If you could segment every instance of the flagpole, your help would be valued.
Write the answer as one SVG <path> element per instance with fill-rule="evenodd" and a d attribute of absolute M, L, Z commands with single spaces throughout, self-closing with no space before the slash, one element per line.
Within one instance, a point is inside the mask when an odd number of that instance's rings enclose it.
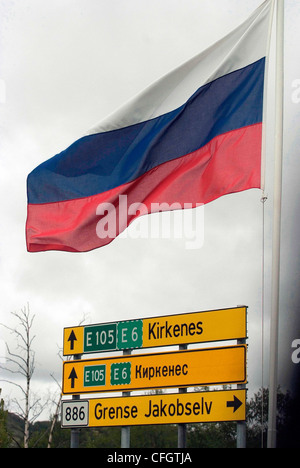
<path fill-rule="evenodd" d="M 277 0 L 277 6 L 276 47 L 276 98 L 275 120 L 275 147 L 274 188 L 273 223 L 272 267 L 272 282 L 271 305 L 270 351 L 269 386 L 269 406 L 268 439 L 267 444 L 268 448 L 276 448 L 276 425 L 277 403 L 278 355 L 279 303 L 280 269 L 280 242 L 281 220 L 282 169 L 283 135 L 283 95 L 284 73 L 284 0 Z"/>

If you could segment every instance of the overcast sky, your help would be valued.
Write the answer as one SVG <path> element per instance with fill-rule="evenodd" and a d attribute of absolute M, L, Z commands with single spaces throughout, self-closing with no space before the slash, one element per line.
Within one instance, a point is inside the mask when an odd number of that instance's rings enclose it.
<path fill-rule="evenodd" d="M 0 106 L 1 111 L 0 174 L 1 208 L 0 241 L 0 288 L 1 292 L 0 321 L 12 326 L 15 322 L 9 312 L 18 311 L 28 303 L 35 317 L 34 326 L 37 367 L 34 385 L 47 387 L 51 383 L 50 372 L 60 381 L 62 365 L 56 353 L 62 345 L 63 328 L 76 325 L 85 317 L 85 323 L 91 323 L 231 307 L 241 304 L 248 305 L 248 327 L 249 339 L 248 376 L 250 388 L 256 390 L 261 386 L 262 219 L 261 190 L 254 190 L 224 197 L 204 207 L 204 243 L 199 249 L 186 249 L 186 238 L 149 239 L 118 238 L 106 247 L 87 253 L 79 254 L 59 252 L 27 253 L 25 244 L 26 198 L 26 176 L 38 165 L 67 147 L 87 130 L 128 99 L 156 79 L 207 47 L 245 20 L 262 0 L 54 0 L 47 2 L 36 0 L 0 0 Z M 300 337 L 299 316 L 300 217 L 299 188 L 300 159 L 299 155 L 300 89 L 300 9 L 298 0 L 285 0 L 286 25 L 285 40 L 285 109 L 282 241 L 280 383 L 287 388 L 298 369 L 291 361 L 291 342 Z M 270 64 L 269 105 L 266 187 L 268 199 L 265 205 L 265 355 L 266 359 L 269 332 L 272 198 L 274 108 L 274 60 Z M 3 396 L 13 396 L 14 388 L 3 383 Z M 0 328 L 0 339 L 11 339 Z M 263 383 L 267 385 L 267 361 Z"/>

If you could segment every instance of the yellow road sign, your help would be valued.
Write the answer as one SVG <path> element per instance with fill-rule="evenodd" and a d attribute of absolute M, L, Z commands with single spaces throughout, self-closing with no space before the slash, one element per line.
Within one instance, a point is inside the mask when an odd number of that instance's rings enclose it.
<path fill-rule="evenodd" d="M 98 392 L 135 390 L 151 388 L 184 387 L 203 385 L 215 385 L 229 383 L 246 383 L 246 345 L 238 345 L 224 347 L 200 349 L 151 354 L 123 356 L 115 358 L 111 357 L 98 359 L 67 361 L 63 362 L 63 394 L 76 394 Z"/>
<path fill-rule="evenodd" d="M 246 327 L 246 306 L 240 308 L 226 309 L 202 312 L 174 315 L 172 316 L 143 319 L 143 347 L 165 346 L 177 344 L 184 344 L 219 341 L 246 338 L 247 334 Z"/>
<path fill-rule="evenodd" d="M 69 327 L 64 329 L 63 355 L 71 355 L 128 349 L 146 348 L 175 345 L 240 339 L 247 338 L 246 314 L 248 307 L 238 307 L 234 308 L 180 314 L 165 316 L 91 325 L 79 327 Z"/>
<path fill-rule="evenodd" d="M 244 421 L 246 417 L 246 389 L 233 390 L 202 392 L 136 396 L 64 401 L 62 403 L 62 427 L 86 426 L 91 427 L 120 426 L 164 424 L 194 423 L 205 422 Z"/>

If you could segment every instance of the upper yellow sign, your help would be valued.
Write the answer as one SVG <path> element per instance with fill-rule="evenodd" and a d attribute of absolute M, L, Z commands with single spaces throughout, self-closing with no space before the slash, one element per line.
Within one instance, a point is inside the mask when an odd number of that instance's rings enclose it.
<path fill-rule="evenodd" d="M 246 307 L 227 309 L 190 313 L 143 319 L 143 347 L 167 346 L 177 344 L 187 344 L 228 340 L 245 338 L 247 337 L 246 324 Z"/>
<path fill-rule="evenodd" d="M 129 349 L 147 348 L 164 346 L 242 339 L 247 337 L 247 307 L 236 307 L 236 308 L 213 310 L 209 311 L 188 313 L 157 317 L 99 324 L 80 327 L 70 327 L 64 329 L 63 355 L 71 355 Z"/>

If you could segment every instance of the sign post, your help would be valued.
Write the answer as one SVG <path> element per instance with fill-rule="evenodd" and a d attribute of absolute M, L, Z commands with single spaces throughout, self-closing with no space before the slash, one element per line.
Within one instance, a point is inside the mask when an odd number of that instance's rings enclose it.
<path fill-rule="evenodd" d="M 71 429 L 71 435 L 70 448 L 79 448 L 79 443 L 80 429 L 76 426 Z M 75 405 L 80 399 L 80 395 L 72 395 L 72 400 L 76 402 Z M 76 355 L 73 357 L 79 360 L 81 359 L 81 355 Z"/>
<path fill-rule="evenodd" d="M 244 421 L 240 422 L 237 422 L 237 448 L 246 448 L 246 422 Z M 239 389 L 245 389 L 247 385 L 243 384 L 238 384 L 237 387 Z M 238 344 L 245 344 L 246 339 L 245 341 L 244 339 L 242 340 L 238 340 Z"/>
<path fill-rule="evenodd" d="M 178 426 L 178 448 L 186 448 L 186 424 L 184 423 L 179 423 Z M 179 390 L 178 390 L 180 394 L 185 393 L 187 392 L 187 388 L 179 388 Z M 187 349 L 187 345 L 179 345 L 179 350 L 185 350 Z"/>
<path fill-rule="evenodd" d="M 121 448 L 130 448 L 130 427 L 128 426 L 122 426 L 121 433 Z M 131 351 L 129 350 L 125 350 L 124 352 L 123 350 L 123 355 L 126 356 L 131 354 Z M 130 397 L 130 392 L 122 392 L 123 397 Z"/>

